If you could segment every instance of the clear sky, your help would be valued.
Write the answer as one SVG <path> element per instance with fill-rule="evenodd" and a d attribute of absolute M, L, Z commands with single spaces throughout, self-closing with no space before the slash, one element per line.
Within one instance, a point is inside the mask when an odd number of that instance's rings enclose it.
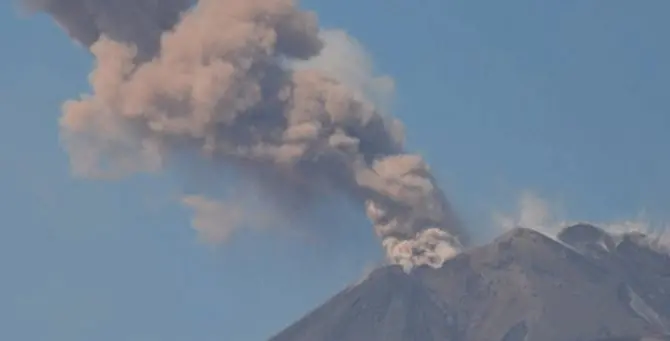
<path fill-rule="evenodd" d="M 572 219 L 607 221 L 635 217 L 642 211 L 655 220 L 670 219 L 670 94 L 670 46 L 668 42 L 670 3 L 666 0 L 539 1 L 529 0 L 480 2 L 435 0 L 308 0 L 302 5 L 318 12 L 324 27 L 345 29 L 363 43 L 374 58 L 377 69 L 395 78 L 397 90 L 393 112 L 405 122 L 410 147 L 424 154 L 465 221 L 481 236 L 491 232 L 491 212 L 513 209 L 521 192 L 528 189 L 556 203 Z M 36 341 L 246 341 L 263 340 L 362 275 L 365 269 L 381 259 L 381 249 L 361 213 L 351 213 L 338 222 L 343 228 L 323 238 L 296 241 L 279 233 L 245 233 L 216 250 L 198 243 L 187 211 L 176 205 L 171 176 L 139 177 L 117 182 L 97 182 L 72 178 L 67 155 L 59 143 L 58 121 L 61 102 L 86 91 L 91 59 L 44 16 L 22 18 L 7 0 L 0 3 L 0 111 L 2 115 L 0 153 L 0 339 Z"/>

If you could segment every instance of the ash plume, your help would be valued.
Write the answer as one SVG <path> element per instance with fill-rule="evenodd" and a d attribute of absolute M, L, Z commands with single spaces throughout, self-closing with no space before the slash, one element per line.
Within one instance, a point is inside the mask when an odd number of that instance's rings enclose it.
<path fill-rule="evenodd" d="M 189 8 L 194 4 L 195 0 L 116 0 L 112 1 L 100 0 L 22 0 L 21 3 L 28 12 L 46 12 L 69 34 L 71 38 L 81 45 L 89 47 L 99 40 L 103 35 L 112 40 L 132 44 L 140 50 L 140 55 L 148 57 L 154 54 L 159 47 L 161 33 L 173 28 L 180 18 L 181 13 Z"/>
<path fill-rule="evenodd" d="M 306 203 L 316 195 L 346 195 L 364 208 L 385 248 L 390 261 L 407 267 L 423 264 L 437 267 L 460 250 L 467 238 L 422 156 L 405 152 L 402 125 L 396 120 L 384 115 L 360 92 L 308 63 L 296 67 L 294 63 L 318 58 L 324 46 L 316 16 L 311 12 L 300 10 L 292 0 L 201 0 L 194 4 L 188 0 L 116 0 L 43 0 L 26 2 L 30 9 L 48 12 L 75 40 L 88 47 L 97 61 L 89 79 L 94 93 L 64 103 L 61 124 L 63 140 L 70 153 L 73 171 L 79 175 L 113 177 L 141 171 L 158 171 L 168 166 L 171 159 L 182 153 L 196 153 L 216 165 L 222 164 L 238 170 L 270 191 L 279 191 L 278 196 L 290 195 Z M 206 202 L 208 217 L 216 217 L 217 205 Z M 184 200 L 189 207 L 204 204 L 192 197 Z M 210 228 L 211 218 L 200 222 L 202 228 Z"/>

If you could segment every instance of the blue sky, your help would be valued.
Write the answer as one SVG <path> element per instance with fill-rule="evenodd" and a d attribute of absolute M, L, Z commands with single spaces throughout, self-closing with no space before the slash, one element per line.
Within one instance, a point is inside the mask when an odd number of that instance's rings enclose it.
<path fill-rule="evenodd" d="M 471 228 L 483 235 L 490 233 L 492 211 L 513 209 L 520 192 L 528 189 L 559 204 L 571 219 L 606 221 L 634 217 L 643 210 L 656 221 L 670 219 L 670 160 L 668 156 L 670 117 L 670 46 L 667 42 L 669 2 L 664 0 L 630 1 L 518 1 L 478 3 L 463 1 L 348 0 L 342 1 L 308 0 L 302 6 L 317 10 L 324 27 L 345 29 L 363 43 L 374 58 L 377 69 L 395 78 L 397 90 L 393 112 L 405 122 L 410 147 L 426 156 L 447 193 Z M 337 223 L 346 227 L 323 240 L 297 241 L 277 233 L 244 233 L 217 250 L 200 244 L 189 225 L 190 213 L 176 205 L 172 176 L 139 177 L 117 182 L 97 182 L 72 178 L 67 155 L 59 143 L 58 122 L 60 102 L 86 91 L 91 59 L 45 17 L 23 18 L 5 1 L 0 3 L 0 75 L 0 111 L 5 119 L 0 127 L 0 205 L 3 215 L 0 231 L 0 338 L 9 340 L 102 341 L 263 340 L 362 275 L 364 269 L 381 258 L 381 250 L 362 214 L 351 214 Z"/>

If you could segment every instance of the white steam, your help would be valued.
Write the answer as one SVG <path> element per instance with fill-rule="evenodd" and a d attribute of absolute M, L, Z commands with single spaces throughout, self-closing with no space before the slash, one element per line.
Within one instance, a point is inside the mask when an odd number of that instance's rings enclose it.
<path fill-rule="evenodd" d="M 529 191 L 525 191 L 519 198 L 517 212 L 510 214 L 493 213 L 494 225 L 499 229 L 505 231 L 518 227 L 530 228 L 556 239 L 559 232 L 565 228 L 580 223 L 584 223 L 599 227 L 617 240 L 624 235 L 636 234 L 642 236 L 647 245 L 653 249 L 666 252 L 670 252 L 670 225 L 663 223 L 654 222 L 643 215 L 635 219 L 606 222 L 597 222 L 578 220 L 559 219 L 557 206 Z"/>

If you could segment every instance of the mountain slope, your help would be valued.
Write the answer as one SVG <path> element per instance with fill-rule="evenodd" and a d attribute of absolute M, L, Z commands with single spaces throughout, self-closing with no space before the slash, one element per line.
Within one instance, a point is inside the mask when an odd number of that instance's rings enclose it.
<path fill-rule="evenodd" d="M 400 341 L 416 338 L 427 341 L 452 339 L 449 312 L 442 306 L 442 302 L 415 278 L 408 276 L 398 267 L 386 267 L 374 271 L 368 279 L 356 286 L 342 292 L 300 321 L 271 340 L 276 341 L 314 341 L 318 340 L 329 341 L 355 340 L 380 341 Z"/>
<path fill-rule="evenodd" d="M 613 238 L 600 253 L 590 251 L 602 246 L 603 230 L 576 227 L 563 233 L 561 243 L 534 231 L 520 228 L 507 233 L 488 244 L 465 252 L 444 264 L 440 269 L 421 267 L 407 274 L 397 267 L 387 267 L 376 270 L 363 282 L 342 292 L 295 324 L 273 337 L 271 341 L 392 341 L 470 340 L 521 341 L 615 340 L 619 338 L 638 340 L 643 336 L 662 335 L 669 321 L 666 312 L 656 300 L 664 293 L 662 254 L 651 253 L 642 245 L 625 238 L 617 243 Z"/>

